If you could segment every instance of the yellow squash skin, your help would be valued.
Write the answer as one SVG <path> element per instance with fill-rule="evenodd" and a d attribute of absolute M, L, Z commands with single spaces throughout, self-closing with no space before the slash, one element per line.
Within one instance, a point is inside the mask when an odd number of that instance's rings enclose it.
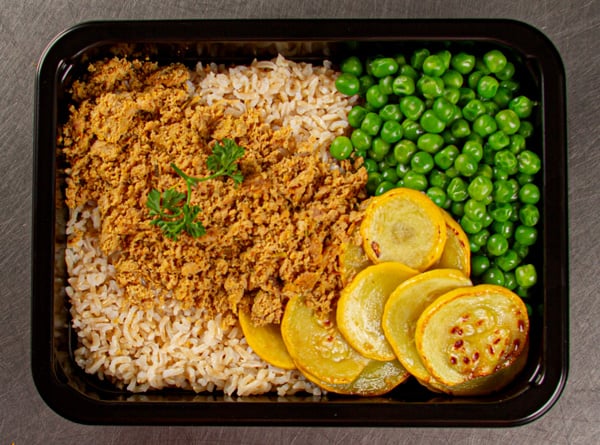
<path fill-rule="evenodd" d="M 418 320 L 415 335 L 416 348 L 425 367 L 436 380 L 447 386 L 456 386 L 477 378 L 488 376 L 512 365 L 524 352 L 528 346 L 529 322 L 526 308 L 521 298 L 504 287 L 483 284 L 476 286 L 456 289 L 441 296 L 425 309 Z"/>
<path fill-rule="evenodd" d="M 471 256 L 469 240 L 459 223 L 446 211 L 442 210 L 446 226 L 447 236 L 446 242 L 441 256 L 435 268 L 451 268 L 460 270 L 465 276 L 469 277 L 471 270 Z"/>
<path fill-rule="evenodd" d="M 370 397 L 382 395 L 390 391 L 408 379 L 410 375 L 397 360 L 383 362 L 381 361 L 371 360 L 355 380 L 348 384 L 331 384 L 318 379 L 308 373 L 301 370 L 307 379 L 324 389 L 338 394 L 351 395 Z"/>
<path fill-rule="evenodd" d="M 361 355 L 350 346 L 337 328 L 334 316 L 323 321 L 317 317 L 312 309 L 305 304 L 305 299 L 301 296 L 296 296 L 288 301 L 281 324 L 281 331 L 283 339 L 288 351 L 298 368 L 322 381 L 333 384 L 347 384 L 356 379 L 368 363 L 369 359 Z"/>
<path fill-rule="evenodd" d="M 344 337 L 359 353 L 373 360 L 387 361 L 395 359 L 394 352 L 385 337 L 381 324 L 384 306 L 389 296 L 399 284 L 411 277 L 415 276 L 418 272 L 400 263 L 388 262 L 371 266 L 361 271 L 347 287 L 343 289 L 337 306 L 336 317 L 337 324 Z"/>
<path fill-rule="evenodd" d="M 256 326 L 252 323 L 248 314 L 240 311 L 239 316 L 240 325 L 247 342 L 256 354 L 268 363 L 274 366 L 284 369 L 295 369 L 296 367 L 291 356 L 289 355 L 281 334 L 280 325 L 271 324 L 260 326 Z"/>
<path fill-rule="evenodd" d="M 421 361 L 419 354 L 415 346 L 415 332 L 418 319 L 426 308 L 439 296 L 453 289 L 472 285 L 471 281 L 459 270 L 451 269 L 433 269 L 408 279 L 398 286 L 390 296 L 385 305 L 382 320 L 382 328 L 397 357 L 405 368 L 420 381 L 429 382 L 432 378 L 430 374 Z"/>

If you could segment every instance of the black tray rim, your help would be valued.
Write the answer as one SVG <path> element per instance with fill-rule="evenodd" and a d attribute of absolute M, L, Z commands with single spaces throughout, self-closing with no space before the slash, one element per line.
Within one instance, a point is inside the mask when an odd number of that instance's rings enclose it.
<path fill-rule="evenodd" d="M 386 426 L 432 426 L 509 427 L 521 425 L 537 420 L 552 408 L 564 390 L 569 369 L 567 160 L 565 71 L 560 55 L 550 40 L 540 31 L 526 23 L 510 19 L 262 19 L 125 20 L 84 22 L 67 29 L 55 37 L 44 50 L 36 70 L 35 89 L 32 242 L 31 372 L 38 392 L 50 408 L 67 419 L 84 424 L 245 425 Z M 551 171 L 545 171 L 544 193 L 554 197 L 546 202 L 544 224 L 550 223 L 552 230 L 546 230 L 545 242 L 553 254 L 552 260 L 545 263 L 548 286 L 544 288 L 546 305 L 544 318 L 552 316 L 552 326 L 545 325 L 543 336 L 548 341 L 543 353 L 552 366 L 547 366 L 521 395 L 493 403 L 454 402 L 450 403 L 374 403 L 370 401 L 342 400 L 314 404 L 303 402 L 238 401 L 233 403 L 195 402 L 190 403 L 166 402 L 99 401 L 88 397 L 65 384 L 56 372 L 52 348 L 52 305 L 53 283 L 52 268 L 47 262 L 49 253 L 54 253 L 54 151 L 46 149 L 56 128 L 56 116 L 45 116 L 43 111 L 57 99 L 51 90 L 62 60 L 100 43 L 133 42 L 138 43 L 192 41 L 286 40 L 363 40 L 384 41 L 402 39 L 419 41 L 468 40 L 485 41 L 509 46 L 526 55 L 536 57 L 543 73 L 554 73 L 541 79 L 543 100 L 552 104 L 544 110 L 544 127 L 552 131 L 545 139 L 545 151 L 551 144 L 553 159 Z M 443 34 L 433 35 L 431 29 L 443 30 Z"/>

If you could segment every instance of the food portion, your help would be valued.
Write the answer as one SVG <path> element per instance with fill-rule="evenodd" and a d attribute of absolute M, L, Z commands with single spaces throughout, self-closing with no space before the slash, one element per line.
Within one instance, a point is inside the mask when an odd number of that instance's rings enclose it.
<path fill-rule="evenodd" d="M 479 395 L 497 391 L 512 381 L 525 364 L 529 345 L 529 307 L 523 302 L 538 279 L 528 254 L 537 237 L 539 190 L 535 184 L 541 160 L 526 143 L 533 127 L 527 119 L 536 104 L 519 93 L 513 65 L 496 49 L 479 56 L 418 48 L 406 54 L 362 60 L 353 56 L 342 61 L 337 72 L 328 60 L 320 66 L 278 58 L 236 66 L 199 64 L 194 68 L 117 57 L 92 63 L 85 78 L 73 82 L 69 120 L 60 129 L 58 144 L 66 180 L 65 201 L 71 212 L 66 253 L 72 321 L 79 340 L 74 359 L 87 372 L 134 392 L 170 387 L 244 395 L 274 392 L 282 396 L 299 392 L 375 396 L 391 392 L 411 376 L 428 389 L 453 395 Z"/>

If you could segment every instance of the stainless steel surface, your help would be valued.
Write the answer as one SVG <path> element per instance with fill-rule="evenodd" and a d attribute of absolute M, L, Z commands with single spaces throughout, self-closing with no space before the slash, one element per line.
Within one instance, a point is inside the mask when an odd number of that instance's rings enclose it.
<path fill-rule="evenodd" d="M 422 0 L 417 2 L 366 0 L 361 1 L 219 0 L 200 2 L 191 0 L 165 1 L 21 1 L 0 0 L 0 174 L 1 285 L 0 290 L 0 444 L 167 443 L 256 444 L 269 443 L 394 444 L 473 443 L 584 444 L 598 443 L 600 431 L 600 347 L 600 308 L 597 283 L 600 260 L 600 194 L 600 153 L 597 121 L 600 110 L 600 83 L 597 79 L 600 68 L 600 2 L 589 0 L 542 0 L 491 2 L 467 0 Z M 206 427 L 98 427 L 75 424 L 58 416 L 45 405 L 34 387 L 30 371 L 30 274 L 33 100 L 35 66 L 44 48 L 59 31 L 79 22 L 94 19 L 186 18 L 280 18 L 285 17 L 491 17 L 513 18 L 531 24 L 547 34 L 562 55 L 567 75 L 569 165 L 571 358 L 568 383 L 560 400 L 544 417 L 526 426 L 508 429 L 326 428 Z"/>

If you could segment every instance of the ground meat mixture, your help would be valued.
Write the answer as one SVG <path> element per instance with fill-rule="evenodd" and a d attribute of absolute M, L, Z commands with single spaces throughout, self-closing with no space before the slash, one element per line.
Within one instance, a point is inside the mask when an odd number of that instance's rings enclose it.
<path fill-rule="evenodd" d="M 223 314 L 231 324 L 239 310 L 250 310 L 255 324 L 279 323 L 287 300 L 293 295 L 304 294 L 321 315 L 332 310 L 342 287 L 339 268 L 339 257 L 342 244 L 348 242 L 362 216 L 360 204 L 365 198 L 366 170 L 348 161 L 334 164 L 323 155 L 327 147 L 318 147 L 312 140 L 298 142 L 286 127 L 275 129 L 261 121 L 259 112 L 249 111 L 239 116 L 227 115 L 223 102 L 208 106 L 190 89 L 195 72 L 179 64 L 161 67 L 154 63 L 114 59 L 92 65 L 87 80 L 73 84 L 73 104 L 70 117 L 59 135 L 59 146 L 67 166 L 67 204 L 71 209 L 83 205 L 98 206 L 101 217 L 101 248 L 115 266 L 118 284 L 123 288 L 125 297 L 149 306 L 168 299 L 177 299 L 185 304 L 206 307 L 208 315 Z M 185 182 L 169 167 L 172 162 L 192 177 L 210 175 L 205 163 L 214 143 L 225 138 L 233 139 L 246 150 L 238 165 L 245 179 L 237 188 L 229 178 L 219 178 L 198 184 L 192 194 L 192 202 L 202 209 L 199 217 L 207 230 L 207 234 L 195 239 L 184 233 L 175 241 L 167 238 L 151 221 L 146 202 L 149 190 L 173 188 L 185 192 Z"/>

